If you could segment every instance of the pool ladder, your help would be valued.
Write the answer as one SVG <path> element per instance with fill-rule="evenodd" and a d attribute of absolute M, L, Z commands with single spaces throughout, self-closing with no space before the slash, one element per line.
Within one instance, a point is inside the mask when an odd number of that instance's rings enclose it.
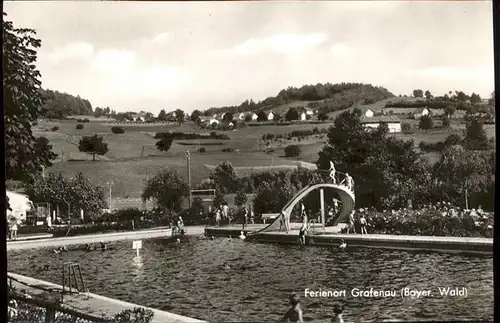
<path fill-rule="evenodd" d="M 88 289 L 86 287 L 83 277 L 81 269 L 78 263 L 67 262 L 63 264 L 62 278 L 63 282 L 62 284 L 63 290 L 62 288 L 61 300 L 65 292 L 67 292 L 70 294 L 74 292 L 79 293 L 88 293 Z"/>

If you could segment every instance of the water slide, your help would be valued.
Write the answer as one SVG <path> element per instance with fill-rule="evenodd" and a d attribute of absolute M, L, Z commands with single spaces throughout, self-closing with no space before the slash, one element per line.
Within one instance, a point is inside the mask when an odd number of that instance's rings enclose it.
<path fill-rule="evenodd" d="M 328 188 L 332 189 L 339 195 L 341 202 L 341 208 L 340 213 L 333 225 L 335 226 L 344 219 L 345 219 L 350 212 L 354 209 L 355 205 L 355 196 L 353 192 L 344 185 L 326 183 L 317 184 L 309 185 L 303 188 L 286 204 L 282 210 L 282 212 L 285 212 L 290 215 L 294 207 L 299 202 L 311 192 L 317 189 L 324 188 Z M 260 230 L 253 233 L 251 235 L 265 232 L 278 231 L 280 230 L 280 215 L 275 220 L 266 227 Z"/>

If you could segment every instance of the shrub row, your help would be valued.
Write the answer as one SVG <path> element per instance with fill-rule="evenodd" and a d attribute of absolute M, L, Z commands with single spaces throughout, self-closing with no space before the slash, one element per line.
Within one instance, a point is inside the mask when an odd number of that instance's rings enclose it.
<path fill-rule="evenodd" d="M 112 133 L 115 134 L 122 134 L 126 131 L 121 127 L 113 126 L 111 129 Z"/>
<path fill-rule="evenodd" d="M 80 130 L 84 128 L 84 125 L 82 124 L 77 124 L 76 127 L 77 130 Z"/>
<path fill-rule="evenodd" d="M 77 122 L 84 123 L 89 123 L 90 121 L 90 120 L 86 118 L 84 119 L 77 119 Z"/>
<path fill-rule="evenodd" d="M 210 135 L 195 133 L 170 132 L 159 132 L 155 134 L 154 138 L 156 139 L 160 139 L 165 137 L 169 137 L 173 139 L 174 140 L 178 140 L 201 139 L 216 139 L 227 140 L 231 139 L 225 134 L 218 134 L 214 131 L 213 130 L 210 134 Z"/>

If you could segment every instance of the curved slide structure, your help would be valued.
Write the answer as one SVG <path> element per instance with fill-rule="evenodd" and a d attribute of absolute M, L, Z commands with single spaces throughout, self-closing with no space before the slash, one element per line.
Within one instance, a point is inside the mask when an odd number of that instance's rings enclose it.
<path fill-rule="evenodd" d="M 334 223 L 335 226 L 341 221 L 354 209 L 355 205 L 355 195 L 347 186 L 329 183 L 321 183 L 317 184 L 309 185 L 303 188 L 288 202 L 282 210 L 282 212 L 285 212 L 290 215 L 294 207 L 299 202 L 311 192 L 317 189 L 324 188 L 330 188 L 335 190 L 338 194 L 342 203 L 340 213 Z M 265 232 L 276 231 L 280 231 L 280 216 L 278 216 L 273 222 L 266 227 L 260 230 L 251 234 L 256 234 Z"/>

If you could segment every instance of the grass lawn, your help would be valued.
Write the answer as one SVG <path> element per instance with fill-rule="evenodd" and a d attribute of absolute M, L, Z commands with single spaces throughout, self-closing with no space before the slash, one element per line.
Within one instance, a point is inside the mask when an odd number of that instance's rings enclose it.
<path fill-rule="evenodd" d="M 126 197 L 139 197 L 142 192 L 143 186 L 143 182 L 148 176 L 152 176 L 162 168 L 167 167 L 177 170 L 185 179 L 187 170 L 185 157 L 184 153 L 176 155 L 160 157 L 139 158 L 127 160 L 107 161 L 99 161 L 93 162 L 88 160 L 57 163 L 48 170 L 50 172 L 60 172 L 66 175 L 73 175 L 79 172 L 83 172 L 95 185 L 104 185 L 108 181 L 114 180 L 113 192 L 113 196 Z M 192 153 L 191 172 L 192 184 L 194 186 L 209 175 L 210 166 L 216 166 L 221 162 L 226 160 L 230 162 L 236 167 L 256 167 L 287 165 L 296 165 L 296 161 L 278 157 L 259 152 L 221 153 L 223 152 L 209 152 L 205 153 Z"/>

